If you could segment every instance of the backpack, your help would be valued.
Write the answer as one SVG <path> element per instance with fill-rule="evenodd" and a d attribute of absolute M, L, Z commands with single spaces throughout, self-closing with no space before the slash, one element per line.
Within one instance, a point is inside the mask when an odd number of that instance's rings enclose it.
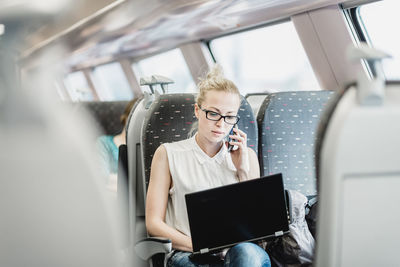
<path fill-rule="evenodd" d="M 311 266 L 313 259 L 315 241 L 309 230 L 305 217 L 305 209 L 308 203 L 308 198 L 299 192 L 292 190 L 285 190 L 287 201 L 290 220 L 289 229 L 289 234 L 284 235 L 266 243 L 265 249 L 268 253 L 271 259 L 271 262 L 276 266 Z"/>
<path fill-rule="evenodd" d="M 305 218 L 308 225 L 308 227 L 314 239 L 316 239 L 316 235 L 317 215 L 317 211 L 318 207 L 317 196 L 311 196 L 313 197 L 309 197 L 308 203 L 306 207 L 306 213 Z"/>

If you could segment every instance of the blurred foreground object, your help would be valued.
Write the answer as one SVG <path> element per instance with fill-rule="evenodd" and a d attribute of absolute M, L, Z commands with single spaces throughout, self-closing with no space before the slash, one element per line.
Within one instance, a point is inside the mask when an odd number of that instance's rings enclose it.
<path fill-rule="evenodd" d="M 33 74 L 29 76 L 29 88 L 21 88 L 20 71 L 17 64 L 18 56 L 15 46 L 22 37 L 22 33 L 31 20 L 37 22 L 36 17 L 45 13 L 51 15 L 55 10 L 44 10 L 38 11 L 29 5 L 24 6 L 24 1 L 3 1 L 0 5 L 0 15 L 4 15 L 4 34 L 0 39 L 0 212 L 2 217 L 0 221 L 0 266 L 42 266 L 119 266 L 118 251 L 120 235 L 118 217 L 112 206 L 112 201 L 107 194 L 95 159 L 97 155 L 93 145 L 94 130 L 89 127 L 85 115 L 72 117 L 68 106 L 60 104 L 46 88 L 53 74 L 37 70 L 37 80 Z M 46 1 L 41 5 L 50 5 L 58 1 Z M 30 1 L 39 6 L 39 1 Z"/>
<path fill-rule="evenodd" d="M 398 191 L 400 186 L 399 143 L 400 129 L 400 81 L 385 81 L 378 63 L 389 55 L 372 48 L 361 47 L 352 49 L 348 56 L 352 61 L 365 59 L 373 63 L 371 70 L 372 78 L 361 72 L 355 85 L 351 85 L 338 94 L 336 99 L 331 103 L 321 122 L 317 140 L 320 140 L 316 152 L 319 187 L 319 195 L 317 231 L 316 266 L 330 267 L 339 266 L 400 266 L 400 259 L 398 255 L 398 241 L 400 237 L 400 215 L 395 204 L 400 202 Z"/>

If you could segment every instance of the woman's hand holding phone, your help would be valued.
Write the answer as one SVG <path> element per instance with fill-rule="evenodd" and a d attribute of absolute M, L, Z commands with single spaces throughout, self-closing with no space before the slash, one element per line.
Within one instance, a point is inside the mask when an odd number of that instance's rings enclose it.
<path fill-rule="evenodd" d="M 236 168 L 239 181 L 247 180 L 249 174 L 250 168 L 248 151 L 247 144 L 247 134 L 242 131 L 235 125 L 231 131 L 234 134 L 229 134 L 228 139 L 229 137 L 228 146 L 228 150 L 231 154 L 232 161 Z"/>
<path fill-rule="evenodd" d="M 229 134 L 228 135 L 227 142 L 228 140 L 228 151 L 231 152 L 233 150 L 237 150 L 239 146 L 233 145 L 231 143 L 234 139 L 231 138 L 231 136 L 235 135 L 234 129 L 238 129 L 237 124 L 235 124 L 232 128 Z"/>

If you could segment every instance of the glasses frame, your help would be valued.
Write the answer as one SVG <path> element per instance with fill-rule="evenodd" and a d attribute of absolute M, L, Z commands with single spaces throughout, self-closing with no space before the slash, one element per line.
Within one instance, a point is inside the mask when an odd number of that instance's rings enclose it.
<path fill-rule="evenodd" d="M 240 117 L 236 115 L 237 116 L 229 115 L 225 115 L 227 116 L 222 115 L 217 112 L 210 110 L 204 109 L 200 107 L 199 106 L 200 110 L 201 110 L 205 112 L 206 113 L 206 117 L 208 120 L 215 121 L 220 121 L 222 117 L 224 120 L 224 122 L 230 125 L 234 125 L 238 123 L 240 119 Z M 220 116 L 219 119 L 210 119 L 208 116 L 209 112 L 212 112 L 218 114 Z M 230 123 L 226 121 L 226 117 L 236 117 L 237 121 L 234 123 Z"/>

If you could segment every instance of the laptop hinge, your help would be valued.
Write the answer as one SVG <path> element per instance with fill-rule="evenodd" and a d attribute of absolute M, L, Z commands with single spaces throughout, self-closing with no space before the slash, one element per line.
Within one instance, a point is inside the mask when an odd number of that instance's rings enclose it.
<path fill-rule="evenodd" d="M 209 249 L 207 248 L 202 248 L 204 249 L 200 249 L 200 253 L 202 254 L 210 252 L 209 251 Z"/>
<path fill-rule="evenodd" d="M 282 236 L 283 235 L 283 231 L 279 231 L 275 232 L 275 237 Z"/>

